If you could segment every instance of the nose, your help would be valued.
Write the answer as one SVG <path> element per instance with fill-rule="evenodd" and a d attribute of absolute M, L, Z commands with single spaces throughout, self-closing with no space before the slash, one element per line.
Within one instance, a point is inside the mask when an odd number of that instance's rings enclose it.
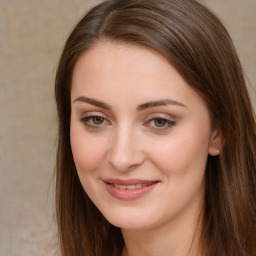
<path fill-rule="evenodd" d="M 111 143 L 109 152 L 108 153 L 108 161 L 112 166 L 115 170 L 124 172 L 129 171 L 141 165 L 145 160 L 145 154 L 142 148 L 140 141 L 139 136 L 136 132 L 131 129 L 127 128 L 122 128 L 115 132 L 114 132 Z"/>

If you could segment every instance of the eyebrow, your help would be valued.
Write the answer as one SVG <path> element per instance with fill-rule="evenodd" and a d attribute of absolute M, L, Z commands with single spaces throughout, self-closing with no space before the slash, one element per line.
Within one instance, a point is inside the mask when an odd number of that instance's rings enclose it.
<path fill-rule="evenodd" d="M 109 110 L 111 109 L 110 105 L 108 105 L 108 104 L 98 100 L 92 98 L 88 98 L 84 96 L 81 96 L 79 97 L 73 101 L 73 103 L 78 102 L 82 102 L 90 104 L 101 108 Z"/>
<path fill-rule="evenodd" d="M 152 101 L 142 104 L 137 107 L 137 110 L 140 111 L 150 108 L 161 106 L 166 106 L 171 105 L 183 107 L 186 107 L 183 103 L 176 101 L 172 99 L 162 99 L 164 100 L 160 100 Z"/>
<path fill-rule="evenodd" d="M 137 111 L 142 111 L 147 109 L 150 108 L 161 106 L 166 106 L 171 105 L 183 107 L 187 107 L 183 103 L 176 101 L 172 99 L 162 99 L 164 100 L 160 100 L 152 101 L 141 104 L 137 107 Z M 82 102 L 90 104 L 104 109 L 111 110 L 111 106 L 108 104 L 98 100 L 92 98 L 88 98 L 84 96 L 81 96 L 79 97 L 73 101 L 73 103 L 78 102 Z"/>

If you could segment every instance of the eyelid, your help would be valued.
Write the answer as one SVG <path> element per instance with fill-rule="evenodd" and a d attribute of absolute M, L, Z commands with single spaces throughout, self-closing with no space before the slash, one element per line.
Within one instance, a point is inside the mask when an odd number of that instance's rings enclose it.
<path fill-rule="evenodd" d="M 175 122 L 176 120 L 177 119 L 169 114 L 161 113 L 152 113 L 154 114 L 150 114 L 147 118 L 147 120 L 158 119 L 164 119 Z"/>
<path fill-rule="evenodd" d="M 105 114 L 100 111 L 86 111 L 88 112 L 84 112 L 82 115 L 82 118 L 93 116 L 99 116 L 103 118 L 107 118 Z"/>
<path fill-rule="evenodd" d="M 90 119 L 95 117 L 99 117 L 105 120 L 103 121 L 108 123 L 107 124 L 107 125 L 111 124 L 111 123 L 106 115 L 100 112 L 92 111 L 93 112 L 88 112 L 84 114 L 80 120 L 84 123 L 83 124 L 90 128 L 101 128 L 106 125 L 105 123 L 101 124 L 91 124 L 89 123 Z"/>
<path fill-rule="evenodd" d="M 171 127 L 176 124 L 176 122 L 175 118 L 174 118 L 169 115 L 168 115 L 161 113 L 155 113 L 157 114 L 153 114 L 149 116 L 144 124 L 146 126 L 150 126 L 150 122 L 151 122 L 158 119 L 161 120 L 162 120 L 166 121 L 168 125 L 163 127 L 152 127 L 151 125 L 151 128 L 159 130 L 162 130 L 167 129 Z"/>

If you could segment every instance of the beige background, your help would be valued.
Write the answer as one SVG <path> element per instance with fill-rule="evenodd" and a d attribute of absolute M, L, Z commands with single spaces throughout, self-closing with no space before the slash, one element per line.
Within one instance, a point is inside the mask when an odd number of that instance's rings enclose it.
<path fill-rule="evenodd" d="M 70 0 L 0 0 L 0 252 L 0 256 L 25 255 L 51 255 L 43 250 L 53 232 L 52 217 L 52 210 L 53 200 L 52 196 L 55 143 L 55 114 L 53 88 L 55 70 L 64 41 L 71 29 L 88 7 L 93 5 L 100 1 Z M 245 70 L 250 81 L 250 91 L 256 90 L 256 53 L 255 49 L 256 43 L 256 0 L 205 0 L 204 2 L 216 12 L 229 30 L 234 41 Z M 255 96 L 254 92 L 254 106 L 256 107 Z M 47 244 L 47 249 L 51 248 Z"/>

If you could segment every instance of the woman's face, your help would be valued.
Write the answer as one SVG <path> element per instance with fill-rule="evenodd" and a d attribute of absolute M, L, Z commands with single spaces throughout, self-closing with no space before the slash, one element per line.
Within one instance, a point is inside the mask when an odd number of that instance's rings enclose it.
<path fill-rule="evenodd" d="M 75 67 L 72 81 L 71 98 L 72 109 L 71 118 L 71 131 L 70 136 L 73 155 L 79 177 L 83 188 L 94 203 L 103 214 L 112 224 L 125 229 L 147 229 L 178 221 L 195 219 L 201 210 L 204 193 L 206 160 L 209 153 L 213 155 L 217 152 L 218 134 L 212 127 L 209 113 L 205 103 L 199 95 L 192 89 L 172 66 L 159 54 L 149 49 L 138 46 L 102 41 L 81 56 Z"/>

